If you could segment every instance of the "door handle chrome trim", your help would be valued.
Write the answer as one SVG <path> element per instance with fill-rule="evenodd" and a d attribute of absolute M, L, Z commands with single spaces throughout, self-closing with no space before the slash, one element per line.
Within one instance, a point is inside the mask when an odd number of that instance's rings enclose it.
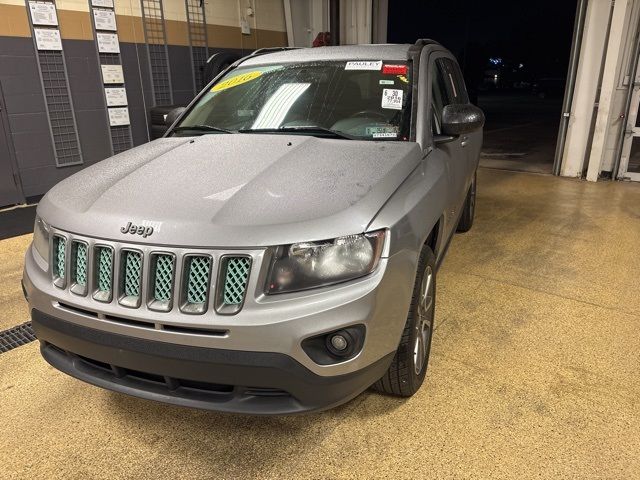
<path fill-rule="evenodd" d="M 466 137 L 462 137 L 461 141 L 461 145 L 462 147 L 466 147 L 467 146 L 469 142 L 469 138 L 465 136 Z"/>

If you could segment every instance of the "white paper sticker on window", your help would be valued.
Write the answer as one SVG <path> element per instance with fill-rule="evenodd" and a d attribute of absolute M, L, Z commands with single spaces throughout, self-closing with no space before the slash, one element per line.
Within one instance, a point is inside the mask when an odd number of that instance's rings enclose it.
<path fill-rule="evenodd" d="M 388 109 L 401 110 L 403 102 L 403 90 L 399 89 L 383 89 L 382 101 L 381 106 L 384 109 Z"/>
<path fill-rule="evenodd" d="M 394 85 L 395 82 L 392 80 L 379 80 L 379 84 L 382 85 Z"/>
<path fill-rule="evenodd" d="M 108 108 L 109 120 L 110 126 L 121 126 L 130 124 L 128 108 L 126 107 L 119 108 Z"/>
<path fill-rule="evenodd" d="M 38 25 L 57 26 L 58 23 L 55 4 L 51 3 L 37 2 L 30 1 L 29 6 L 33 25 Z"/>
<path fill-rule="evenodd" d="M 102 30 L 115 31 L 117 30 L 115 13 L 111 10 L 94 9 L 93 11 L 95 26 L 96 30 Z"/>
<path fill-rule="evenodd" d="M 104 84 L 120 84 L 124 83 L 124 79 L 122 67 L 121 65 L 101 65 L 102 75 Z"/>
<path fill-rule="evenodd" d="M 62 46 L 60 32 L 56 29 L 50 29 L 34 28 L 34 30 L 37 48 L 39 50 L 51 50 L 62 51 Z"/>
<path fill-rule="evenodd" d="M 382 68 L 382 61 L 351 61 L 346 63 L 345 70 L 369 70 L 380 71 Z"/>
<path fill-rule="evenodd" d="M 117 34 L 113 33 L 98 33 L 96 34 L 98 46 L 98 51 L 101 53 L 120 53 L 118 38 Z"/>
<path fill-rule="evenodd" d="M 105 88 L 105 92 L 106 102 L 108 107 L 119 106 L 124 106 L 128 105 L 127 97 L 125 88 L 121 87 L 112 87 L 110 88 Z"/>

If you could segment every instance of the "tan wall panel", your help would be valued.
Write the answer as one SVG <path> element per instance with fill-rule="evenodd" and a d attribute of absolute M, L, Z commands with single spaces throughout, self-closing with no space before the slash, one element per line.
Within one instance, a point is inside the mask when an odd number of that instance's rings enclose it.
<path fill-rule="evenodd" d="M 116 18 L 118 31 L 119 41 L 127 43 L 144 43 L 144 31 L 141 17 L 124 15 L 117 15 Z"/>
<path fill-rule="evenodd" d="M 175 45 L 189 46 L 188 30 L 188 26 L 185 21 L 165 20 L 165 30 L 166 34 L 167 44 Z"/>
<path fill-rule="evenodd" d="M 4 4 L 0 4 L 0 36 L 21 37 L 31 37 L 31 33 L 29 25 L 29 21 L 26 8 L 23 3 L 23 6 Z"/>
<path fill-rule="evenodd" d="M 287 36 L 286 32 L 267 30 L 258 30 L 257 38 L 258 42 L 258 48 L 275 47 L 280 47 L 288 45 L 287 40 Z"/>
<path fill-rule="evenodd" d="M 57 10 L 60 31 L 62 39 L 87 40 L 93 40 L 93 36 L 90 16 L 88 12 L 65 10 Z"/>

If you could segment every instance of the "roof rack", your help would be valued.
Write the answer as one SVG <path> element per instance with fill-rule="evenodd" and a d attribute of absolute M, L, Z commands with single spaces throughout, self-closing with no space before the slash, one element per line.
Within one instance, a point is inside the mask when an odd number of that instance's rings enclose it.
<path fill-rule="evenodd" d="M 304 47 L 264 47 L 266 48 L 261 48 L 256 50 L 250 54 L 246 57 L 245 58 L 257 56 L 271 53 L 284 51 L 300 49 Z"/>

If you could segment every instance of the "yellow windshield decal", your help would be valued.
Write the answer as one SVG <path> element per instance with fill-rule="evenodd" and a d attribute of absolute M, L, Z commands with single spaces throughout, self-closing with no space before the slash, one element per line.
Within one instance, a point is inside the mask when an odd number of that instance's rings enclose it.
<path fill-rule="evenodd" d="M 243 84 L 251 81 L 257 78 L 262 75 L 262 71 L 254 71 L 242 74 L 241 74 L 227 80 L 225 80 L 215 85 L 211 90 L 213 92 L 217 92 Z"/>

